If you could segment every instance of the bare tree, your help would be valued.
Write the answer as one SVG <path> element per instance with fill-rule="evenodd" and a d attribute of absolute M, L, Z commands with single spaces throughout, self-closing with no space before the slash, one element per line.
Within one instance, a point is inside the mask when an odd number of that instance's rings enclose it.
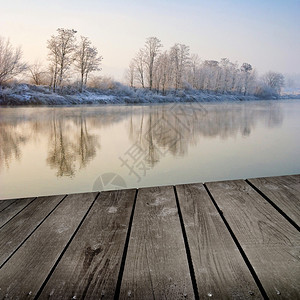
<path fill-rule="evenodd" d="M 183 44 L 176 44 L 171 48 L 170 53 L 170 57 L 172 65 L 174 76 L 174 80 L 175 90 L 182 88 L 183 78 L 185 72 L 188 65 L 189 65 L 190 61 L 189 47 Z"/>
<path fill-rule="evenodd" d="M 280 73 L 269 71 L 263 77 L 263 82 L 269 87 L 275 91 L 275 93 L 279 95 L 281 91 L 281 89 L 284 85 L 284 76 Z"/>
<path fill-rule="evenodd" d="M 125 77 L 129 84 L 132 89 L 134 86 L 135 67 L 135 65 L 134 60 L 132 60 L 129 65 L 128 69 L 126 70 Z"/>
<path fill-rule="evenodd" d="M 168 53 L 165 51 L 164 53 L 160 54 L 157 60 L 157 77 L 159 77 L 155 80 L 159 81 L 157 83 L 158 88 L 157 88 L 159 91 L 159 86 L 160 84 L 163 95 L 165 95 L 165 92 L 169 82 L 170 75 L 170 61 Z"/>
<path fill-rule="evenodd" d="M 0 87 L 4 83 L 10 80 L 21 73 L 26 70 L 27 66 L 26 64 L 21 62 L 22 54 L 21 48 L 20 47 L 16 48 L 14 48 L 11 44 L 9 39 L 5 40 L 4 38 L 0 37 Z"/>
<path fill-rule="evenodd" d="M 74 55 L 75 67 L 80 73 L 80 92 L 82 92 L 83 86 L 87 84 L 88 77 L 90 73 L 96 71 L 101 70 L 99 66 L 102 60 L 102 56 L 98 56 L 98 52 L 97 48 L 92 46 L 90 41 L 87 37 L 81 36 L 81 39 L 78 45 Z"/>
<path fill-rule="evenodd" d="M 135 68 L 136 72 L 136 78 L 137 80 L 141 85 L 143 89 L 145 87 L 145 83 L 144 76 L 145 78 L 144 71 L 145 73 L 144 58 L 144 52 L 141 48 L 137 54 L 133 61 L 134 63 Z"/>
<path fill-rule="evenodd" d="M 36 85 L 40 85 L 44 83 L 45 81 L 45 77 L 47 72 L 44 70 L 42 65 L 41 62 L 37 61 L 33 64 L 31 66 L 30 64 L 28 68 L 30 75 L 31 81 Z"/>
<path fill-rule="evenodd" d="M 156 37 L 148 37 L 146 41 L 144 51 L 144 61 L 147 69 L 147 73 L 149 89 L 151 90 L 153 86 L 153 75 L 155 59 L 160 52 L 160 48 L 162 47 L 161 41 Z"/>
<path fill-rule="evenodd" d="M 143 89 L 146 85 L 150 89 L 155 89 L 165 94 L 168 89 L 175 89 L 175 90 L 192 87 L 194 89 L 210 91 L 222 93 L 242 93 L 245 95 L 255 93 L 255 85 L 257 85 L 256 72 L 249 63 L 243 63 L 240 68 L 237 62 L 232 62 L 227 58 L 223 58 L 219 61 L 213 60 L 206 60 L 202 61 L 197 54 L 190 55 L 190 49 L 186 45 L 177 43 L 167 51 L 161 52 L 161 43 L 159 39 L 152 37 L 147 39 L 144 48 L 140 49 L 137 55 L 132 61 L 129 69 L 127 72 L 127 78 L 132 88 L 134 78 Z"/>
<path fill-rule="evenodd" d="M 48 44 L 47 47 L 50 50 L 49 55 L 50 64 L 50 68 L 52 72 L 52 81 L 51 79 L 53 91 L 55 91 L 57 86 L 61 86 L 65 76 L 66 71 L 68 70 L 73 61 L 73 55 L 75 47 L 75 37 L 76 31 L 72 29 L 68 29 L 58 28 L 57 30 L 58 34 L 56 36 L 52 35 L 50 40 L 47 41 Z"/>

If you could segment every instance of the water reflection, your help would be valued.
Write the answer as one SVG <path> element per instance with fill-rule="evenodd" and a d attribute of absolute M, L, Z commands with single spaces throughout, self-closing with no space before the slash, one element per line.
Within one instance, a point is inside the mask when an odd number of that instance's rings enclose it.
<path fill-rule="evenodd" d="M 66 119 L 61 115 L 57 116 L 55 110 L 52 115 L 52 119 L 50 125 L 49 142 L 47 162 L 50 167 L 57 170 L 57 176 L 73 176 L 76 171 L 76 162 L 78 162 L 79 168 L 84 168 L 96 155 L 96 150 L 99 149 L 99 144 L 98 137 L 94 134 L 90 134 L 87 124 L 86 117 L 81 114 L 80 116 L 76 116 L 70 120 Z"/>
<path fill-rule="evenodd" d="M 131 115 L 129 126 L 129 137 L 133 144 L 138 144 L 146 153 L 146 160 L 150 166 L 154 166 L 166 152 L 170 153 L 175 156 L 185 156 L 190 145 L 196 146 L 201 141 L 201 137 L 220 137 L 225 140 L 227 138 L 236 136 L 240 133 L 245 137 L 250 136 L 252 131 L 259 122 L 263 122 L 266 127 L 271 127 L 280 126 L 283 121 L 283 113 L 279 103 L 270 103 L 252 104 L 247 103 L 246 105 L 240 104 L 212 104 L 208 105 L 192 104 L 177 104 L 170 106 L 158 106 L 150 108 L 144 107 L 134 120 Z"/>
<path fill-rule="evenodd" d="M 1 168 L 5 166 L 8 168 L 10 163 L 12 159 L 19 160 L 21 155 L 21 147 L 28 142 L 29 138 L 28 132 L 21 130 L 19 130 L 19 126 L 15 126 L 5 122 L 3 124 L 1 121 L 0 130 L 0 166 Z"/>
<path fill-rule="evenodd" d="M 199 105 L 191 104 L 140 106 L 77 107 L 53 108 L 9 108 L 1 109 L 0 116 L 0 169 L 9 168 L 10 164 L 20 158 L 25 147 L 31 144 L 35 145 L 37 151 L 46 151 L 46 161 L 48 166 L 56 171 L 56 177 L 69 176 L 75 176 L 78 171 L 90 164 L 97 155 L 101 155 L 101 133 L 109 131 L 111 127 L 117 124 L 126 130 L 130 143 L 138 145 L 145 151 L 145 159 L 151 167 L 155 166 L 166 153 L 173 156 L 186 156 L 190 146 L 195 146 L 205 138 L 220 137 L 225 140 L 230 137 L 234 137 L 241 133 L 247 139 L 260 121 L 266 127 L 280 126 L 283 121 L 283 114 L 280 103 L 272 102 L 254 103 L 212 104 Z M 43 147 L 39 142 L 47 137 L 47 147 Z M 119 137 L 111 135 L 111 140 Z"/>

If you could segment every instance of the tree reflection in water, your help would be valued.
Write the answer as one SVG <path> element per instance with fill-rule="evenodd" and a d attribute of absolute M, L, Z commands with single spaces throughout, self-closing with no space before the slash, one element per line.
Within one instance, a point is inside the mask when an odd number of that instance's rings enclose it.
<path fill-rule="evenodd" d="M 21 156 L 21 147 L 26 144 L 30 137 L 30 135 L 28 132 L 21 130 L 20 132 L 18 127 L 5 122 L 1 122 L 0 129 L 0 168 L 3 168 L 5 165 L 8 169 L 10 163 L 12 159 L 19 160 Z"/>
<path fill-rule="evenodd" d="M 55 116 L 52 121 L 51 131 L 49 141 L 49 150 L 48 154 L 47 163 L 53 168 L 57 168 L 57 176 L 70 176 L 74 175 L 75 170 L 75 165 L 74 160 L 75 156 L 74 154 L 72 142 L 71 143 L 69 132 L 66 128 L 67 128 L 66 123 L 61 119 L 56 120 Z"/>
<path fill-rule="evenodd" d="M 104 128 L 124 121 L 127 125 L 128 137 L 132 145 L 136 143 L 144 150 L 144 158 L 148 165 L 152 167 L 159 162 L 162 157 L 168 153 L 174 156 L 182 156 L 187 155 L 189 146 L 201 143 L 201 137 L 207 137 L 211 138 L 218 137 L 225 139 L 241 134 L 246 137 L 250 135 L 258 122 L 263 122 L 265 127 L 281 126 L 283 119 L 283 113 L 280 103 L 271 102 L 248 103 L 206 104 L 202 106 L 191 104 L 140 106 L 77 107 L 61 108 L 27 108 L 19 109 L 9 108 L 0 110 L 0 168 L 8 168 L 11 162 L 21 157 L 23 148 L 26 144 L 37 140 L 42 136 L 48 136 L 47 164 L 56 171 L 56 176 L 74 176 L 79 169 L 84 168 L 95 158 L 100 147 L 99 135 L 91 133 L 95 130 L 110 130 Z"/>
<path fill-rule="evenodd" d="M 143 107 L 140 116 L 136 117 L 134 123 L 131 117 L 130 128 L 130 138 L 133 144 L 138 144 L 145 152 L 145 159 L 152 168 L 167 152 L 175 156 L 183 156 L 187 154 L 189 145 L 196 145 L 201 141 L 201 137 L 219 137 L 223 139 L 236 136 L 240 133 L 245 137 L 250 135 L 257 122 L 263 121 L 267 127 L 281 126 L 283 119 L 283 115 L 281 107 L 278 103 L 249 103 L 238 105 L 238 103 L 201 105 L 197 103 L 191 104 L 177 104 L 170 106 L 163 106 Z"/>
<path fill-rule="evenodd" d="M 85 116 L 84 115 L 76 116 L 70 120 L 63 117 L 62 115 L 58 116 L 53 112 L 49 141 L 49 149 L 47 161 L 51 168 L 57 169 L 57 176 L 73 176 L 76 171 L 76 166 L 75 162 L 79 162 L 79 168 L 83 168 L 96 156 L 96 150 L 99 146 L 97 136 L 89 134 Z"/>

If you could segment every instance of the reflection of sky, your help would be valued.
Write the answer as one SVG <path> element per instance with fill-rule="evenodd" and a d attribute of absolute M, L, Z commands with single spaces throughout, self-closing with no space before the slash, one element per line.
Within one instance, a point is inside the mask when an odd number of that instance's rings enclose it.
<path fill-rule="evenodd" d="M 139 106 L 132 107 L 124 106 L 62 108 L 37 108 L 1 109 L 0 116 L 1 141 L 0 146 L 1 161 L 0 170 L 0 198 L 7 198 L 91 191 L 96 178 L 103 173 L 114 172 L 123 177 L 128 187 L 148 186 L 267 176 L 300 173 L 299 142 L 299 125 L 300 101 L 274 102 L 222 104 L 206 104 L 207 113 L 198 115 L 189 120 L 190 128 L 182 134 L 182 138 L 174 144 L 170 136 L 177 136 L 178 124 L 169 112 L 170 105 L 147 106 L 143 107 Z M 126 166 L 121 167 L 120 157 L 126 159 L 126 151 L 137 143 L 147 151 L 152 149 L 149 140 L 140 143 L 140 137 L 149 132 L 149 117 L 156 124 L 172 124 L 173 131 L 166 127 L 166 136 L 161 135 L 157 130 L 153 130 L 152 141 L 154 147 L 161 147 L 163 141 L 167 141 L 163 150 L 167 150 L 166 155 L 158 155 L 158 159 L 153 162 L 147 160 L 147 166 L 153 165 L 143 177 L 143 172 L 136 169 L 141 178 L 140 183 L 134 174 L 129 175 L 130 171 Z M 69 158 L 68 164 L 74 168 L 72 173 L 61 170 L 61 157 Z M 53 135 L 53 127 L 57 130 L 60 123 L 62 130 Z M 163 109 L 166 122 L 160 123 Z M 11 150 L 16 146 L 20 146 L 18 151 Z M 86 133 L 82 135 L 85 127 L 81 125 L 86 124 Z M 79 146 L 79 141 L 84 145 L 82 150 Z M 61 141 L 64 145 L 64 151 L 61 151 Z"/>
<path fill-rule="evenodd" d="M 103 63 L 103 74 L 109 73 L 122 79 L 123 73 L 130 60 L 143 45 L 146 38 L 152 36 L 156 36 L 160 38 L 167 49 L 176 42 L 183 43 L 190 46 L 192 53 L 197 53 L 204 59 L 214 59 L 218 60 L 223 57 L 227 57 L 233 61 L 248 62 L 255 66 L 261 73 L 270 70 L 285 72 L 299 72 L 299 65 L 300 41 L 298 37 L 300 26 L 300 2 L 296 0 L 279 0 L 249 1 L 227 0 L 201 1 L 197 0 L 155 1 L 136 0 L 124 1 L 120 0 L 108 1 L 88 0 L 84 1 L 64 0 L 41 1 L 35 0 L 13 0 L 1 2 L 1 15 L 0 22 L 1 34 L 11 38 L 13 44 L 23 46 L 25 60 L 32 63 L 36 59 L 45 60 L 47 56 L 46 42 L 58 27 L 73 28 L 81 35 L 89 36 L 97 47 L 104 58 Z"/>

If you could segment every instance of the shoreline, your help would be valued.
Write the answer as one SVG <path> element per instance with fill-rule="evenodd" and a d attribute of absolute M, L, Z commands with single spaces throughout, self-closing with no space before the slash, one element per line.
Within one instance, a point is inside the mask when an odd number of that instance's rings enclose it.
<path fill-rule="evenodd" d="M 262 98 L 252 95 L 248 95 L 208 92 L 193 90 L 186 90 L 170 91 L 165 95 L 155 92 L 147 90 L 125 88 L 112 90 L 104 90 L 88 89 L 80 93 L 75 90 L 67 91 L 61 94 L 51 92 L 48 87 L 25 84 L 19 84 L 17 86 L 0 90 L 0 106 L 50 106 L 80 105 L 119 104 L 130 104 L 165 103 L 180 102 L 184 103 L 193 102 L 226 102 L 273 100 L 296 99 L 300 99 L 300 95 L 284 95 L 267 99 Z"/>

